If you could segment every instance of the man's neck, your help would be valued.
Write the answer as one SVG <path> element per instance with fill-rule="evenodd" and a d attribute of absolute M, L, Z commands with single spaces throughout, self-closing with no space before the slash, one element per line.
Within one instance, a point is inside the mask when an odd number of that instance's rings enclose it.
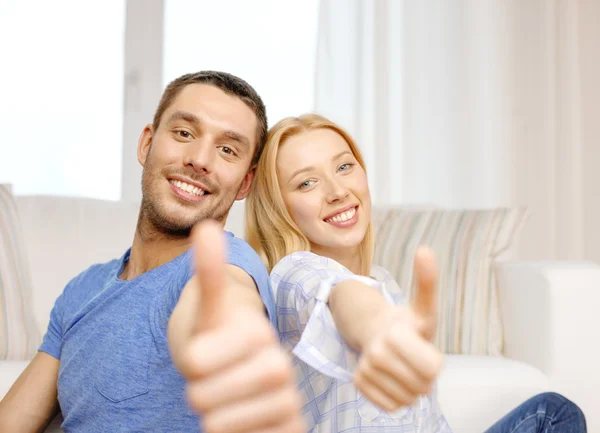
<path fill-rule="evenodd" d="M 119 278 L 126 280 L 131 280 L 142 274 L 165 264 L 184 253 L 191 248 L 192 242 L 190 237 L 177 237 L 167 235 L 150 226 L 150 224 L 139 221 L 128 261 L 125 266 Z"/>

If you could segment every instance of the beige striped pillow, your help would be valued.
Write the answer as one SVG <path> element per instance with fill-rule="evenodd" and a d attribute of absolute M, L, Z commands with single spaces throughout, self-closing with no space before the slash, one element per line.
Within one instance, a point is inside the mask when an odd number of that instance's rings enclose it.
<path fill-rule="evenodd" d="M 375 262 L 387 269 L 403 288 L 410 288 L 409 298 L 414 291 L 413 268 L 413 259 L 417 245 L 424 244 L 430 246 L 436 253 L 440 270 L 439 300 L 440 312 L 436 344 L 444 353 L 498 355 L 502 353 L 503 334 L 494 268 L 494 260 L 510 246 L 527 216 L 527 209 L 459 210 L 443 210 L 439 209 L 415 210 L 396 208 L 396 209 L 374 209 L 374 223 L 376 235 Z"/>
<path fill-rule="evenodd" d="M 20 224 L 15 203 L 9 186 L 0 184 L 0 360 L 28 360 L 34 356 L 41 341 L 41 337 L 33 316 L 31 297 L 32 291 L 31 280 L 28 268 Z"/>

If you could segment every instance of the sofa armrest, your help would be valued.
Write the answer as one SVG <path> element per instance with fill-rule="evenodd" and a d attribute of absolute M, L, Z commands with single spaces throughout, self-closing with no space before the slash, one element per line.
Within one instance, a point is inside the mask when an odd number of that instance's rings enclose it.
<path fill-rule="evenodd" d="M 600 415 L 596 415 L 597 408 L 594 403 L 600 384 L 600 349 L 598 345 L 600 338 L 600 266 L 587 262 L 507 262 L 498 264 L 497 271 L 499 292 L 505 335 L 504 353 L 507 357 L 526 362 L 538 368 L 548 376 L 552 390 L 560 392 L 580 405 L 588 420 L 588 431 L 600 431 Z"/>

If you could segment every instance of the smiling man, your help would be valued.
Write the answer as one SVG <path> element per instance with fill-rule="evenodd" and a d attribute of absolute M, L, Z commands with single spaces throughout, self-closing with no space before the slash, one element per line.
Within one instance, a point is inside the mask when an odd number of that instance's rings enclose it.
<path fill-rule="evenodd" d="M 244 242 L 226 233 L 226 254 L 215 237 L 215 228 L 197 232 L 195 248 L 196 270 L 191 266 L 192 228 L 204 219 L 216 220 L 221 228 L 234 201 L 243 199 L 248 193 L 266 137 L 267 123 L 264 104 L 251 86 L 244 81 L 226 73 L 206 71 L 179 77 L 165 89 L 152 124 L 145 127 L 138 141 L 138 160 L 143 167 L 141 208 L 132 246 L 120 259 L 92 266 L 73 279 L 56 301 L 46 335 L 38 353 L 0 404 L 0 432 L 41 432 L 60 410 L 64 418 L 63 429 L 68 432 L 127 431 L 198 431 L 203 422 L 211 432 L 301 431 L 300 415 L 290 363 L 269 323 L 276 320 L 267 271 L 256 253 Z M 206 390 L 219 383 L 232 383 L 236 385 L 212 393 L 206 399 Z M 203 421 L 189 408 L 185 389 L 186 379 L 190 384 L 187 392 L 191 405 L 203 414 Z M 230 423 L 241 416 L 243 424 Z M 214 302 L 216 292 L 221 303 Z"/>

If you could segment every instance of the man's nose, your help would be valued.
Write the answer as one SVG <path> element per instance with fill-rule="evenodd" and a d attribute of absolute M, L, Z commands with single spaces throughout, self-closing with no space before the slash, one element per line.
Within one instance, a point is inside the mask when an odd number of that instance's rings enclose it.
<path fill-rule="evenodd" d="M 217 151 L 216 148 L 210 140 L 204 139 L 196 142 L 187 144 L 186 155 L 185 153 L 184 165 L 192 168 L 196 171 L 206 174 L 210 174 L 213 170 Z"/>

